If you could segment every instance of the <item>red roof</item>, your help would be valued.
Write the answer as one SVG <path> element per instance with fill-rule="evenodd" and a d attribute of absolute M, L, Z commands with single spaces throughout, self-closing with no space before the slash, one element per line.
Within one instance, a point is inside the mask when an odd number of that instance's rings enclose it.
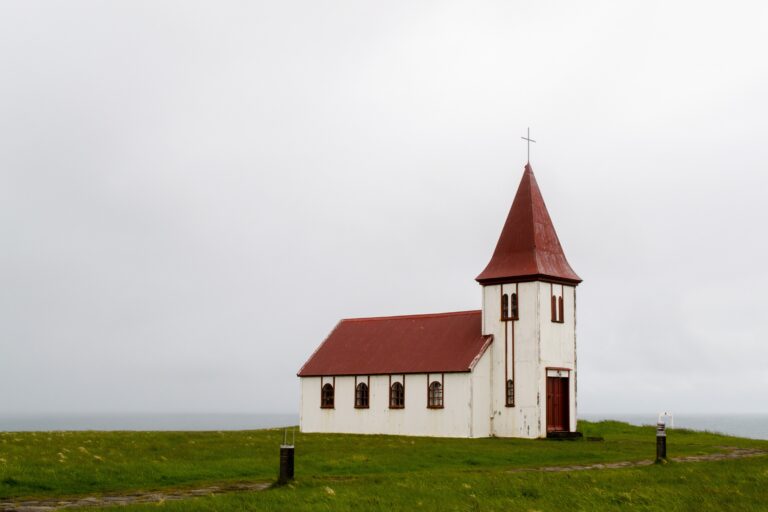
<path fill-rule="evenodd" d="M 341 320 L 330 334 L 299 371 L 298 376 L 362 375 L 441 372 L 465 372 L 470 370 L 491 342 L 493 336 L 482 336 L 481 311 L 467 311 L 437 314 L 349 319 Z"/>
<path fill-rule="evenodd" d="M 582 281 L 569 265 L 561 246 L 534 175 L 530 164 L 526 164 L 522 179 L 492 257 L 486 268 L 476 279 L 481 285 L 523 280 L 546 279 L 573 284 L 577 284 Z"/>

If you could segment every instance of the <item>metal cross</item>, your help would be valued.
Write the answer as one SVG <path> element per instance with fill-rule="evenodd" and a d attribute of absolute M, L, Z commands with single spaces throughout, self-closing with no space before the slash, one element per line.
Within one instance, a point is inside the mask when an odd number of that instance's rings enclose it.
<path fill-rule="evenodd" d="M 530 143 L 533 142 L 535 143 L 536 141 L 530 138 L 530 129 L 528 126 L 527 133 L 527 137 L 521 137 L 522 139 L 527 141 L 527 158 L 529 164 L 530 162 Z"/>

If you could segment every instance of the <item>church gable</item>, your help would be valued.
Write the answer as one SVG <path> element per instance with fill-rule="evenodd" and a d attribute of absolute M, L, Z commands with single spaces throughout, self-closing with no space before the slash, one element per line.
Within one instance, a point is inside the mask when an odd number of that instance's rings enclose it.
<path fill-rule="evenodd" d="M 298 373 L 299 377 L 343 375 L 375 375 L 417 373 L 469 372 L 494 338 L 481 333 L 481 311 L 461 312 L 406 316 L 348 319 L 342 320 L 305 364 Z"/>

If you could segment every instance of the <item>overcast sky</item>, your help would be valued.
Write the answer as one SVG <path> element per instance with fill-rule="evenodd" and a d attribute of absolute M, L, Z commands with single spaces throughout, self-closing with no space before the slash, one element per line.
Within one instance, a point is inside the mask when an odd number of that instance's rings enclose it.
<path fill-rule="evenodd" d="M 478 309 L 482 295 L 474 279 L 490 258 L 525 165 L 524 129 L 532 128 L 532 164 L 567 257 L 584 282 L 578 288 L 579 412 L 767 412 L 768 210 L 768 6 L 763 2 L 633 2 L 209 1 L 2 1 L 0 10 L 0 413 L 220 412 L 297 412 L 299 368 L 340 318 Z"/>

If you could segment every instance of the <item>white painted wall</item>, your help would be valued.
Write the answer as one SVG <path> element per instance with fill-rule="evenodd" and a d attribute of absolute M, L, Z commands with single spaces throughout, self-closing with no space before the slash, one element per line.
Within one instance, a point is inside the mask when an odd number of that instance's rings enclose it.
<path fill-rule="evenodd" d="M 551 309 L 547 308 L 541 319 L 541 350 L 540 357 L 542 372 L 539 384 L 542 398 L 546 398 L 546 377 L 545 372 L 547 367 L 559 367 L 571 369 L 569 381 L 570 407 L 570 431 L 576 430 L 576 415 L 577 411 L 576 392 L 576 335 L 575 331 L 576 323 L 576 288 L 571 286 L 552 285 L 556 295 L 564 297 L 564 323 L 555 323 L 551 321 Z M 550 285 L 542 282 L 539 292 L 539 299 L 543 305 L 550 305 Z M 546 435 L 545 408 L 542 413 L 542 423 L 541 428 Z"/>
<path fill-rule="evenodd" d="M 555 323 L 551 321 L 550 283 L 537 281 L 523 283 L 483 286 L 483 334 L 493 334 L 491 370 L 492 375 L 491 426 L 492 435 L 503 437 L 515 437 L 534 438 L 546 436 L 546 367 L 564 367 L 572 369 L 570 382 L 571 430 L 576 429 L 575 364 L 575 287 L 565 286 L 561 289 L 564 296 L 564 323 Z M 501 294 L 518 292 L 519 321 L 501 322 Z M 514 368 L 515 380 L 515 407 L 506 407 L 505 362 L 508 378 L 512 376 L 511 359 L 513 329 L 515 348 Z M 508 352 L 505 360 L 505 342 Z M 555 285 L 560 294 L 560 285 Z"/>
<path fill-rule="evenodd" d="M 539 361 L 538 352 L 539 324 L 538 281 L 525 283 L 483 286 L 483 314 L 484 334 L 493 334 L 494 340 L 492 347 L 492 415 L 491 430 L 493 435 L 501 437 L 518 437 L 533 438 L 540 437 L 540 414 L 538 402 L 538 379 Z M 512 294 L 515 290 L 518 294 L 519 321 L 501 322 L 501 293 Z M 515 348 L 515 407 L 506 407 L 505 363 L 507 367 L 507 377 L 512 377 L 511 357 L 513 328 Z M 507 351 L 507 360 L 505 361 L 505 343 Z"/>
<path fill-rule="evenodd" d="M 389 375 L 370 375 L 369 409 L 358 409 L 354 407 L 354 395 L 355 378 L 350 376 L 336 377 L 335 409 L 321 409 L 320 404 L 321 377 L 301 377 L 301 398 L 300 427 L 302 432 L 323 432 L 406 435 L 446 437 L 472 437 L 473 426 L 472 417 L 472 374 L 468 372 L 444 374 L 444 409 L 427 409 L 427 374 L 405 374 L 405 407 L 401 409 L 389 409 Z M 431 374 L 431 380 L 440 380 L 440 374 Z M 360 375 L 357 382 L 366 381 L 367 376 Z M 393 381 L 402 379 L 401 375 L 393 376 Z"/>
<path fill-rule="evenodd" d="M 477 362 L 473 370 L 470 375 L 471 393 L 472 393 L 471 406 L 472 424 L 470 437 L 487 437 L 491 435 L 490 423 L 491 411 L 491 349 L 489 347 Z"/>

